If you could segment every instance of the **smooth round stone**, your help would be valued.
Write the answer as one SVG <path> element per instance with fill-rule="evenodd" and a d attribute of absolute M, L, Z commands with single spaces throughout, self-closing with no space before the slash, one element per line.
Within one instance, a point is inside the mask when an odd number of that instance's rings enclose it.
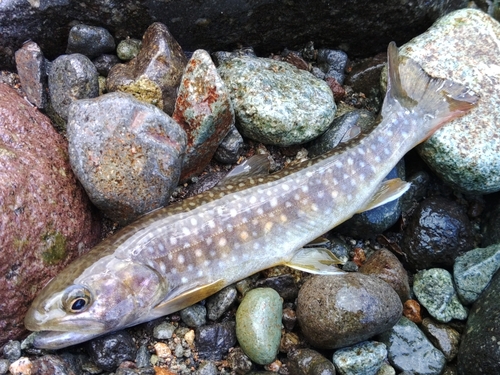
<path fill-rule="evenodd" d="M 390 329 L 379 336 L 379 341 L 383 342 L 386 346 L 388 351 L 388 358 L 391 364 L 399 371 L 408 371 L 409 374 L 428 375 L 440 375 L 446 363 L 445 355 L 433 346 L 416 324 L 404 317 L 402 317 L 397 324 Z"/>
<path fill-rule="evenodd" d="M 426 335 L 436 348 L 438 348 L 445 356 L 447 361 L 449 362 L 453 360 L 457 354 L 460 341 L 460 334 L 453 328 L 447 325 L 434 322 L 431 318 L 425 318 L 422 322 L 421 329 Z"/>
<path fill-rule="evenodd" d="M 180 311 L 180 316 L 182 320 L 187 326 L 192 327 L 198 327 L 204 325 L 206 321 L 207 310 L 206 310 L 205 306 L 199 304 L 195 304 L 184 309 Z"/>
<path fill-rule="evenodd" d="M 109 371 L 113 371 L 124 361 L 132 361 L 136 359 L 137 348 L 131 335 L 125 331 L 121 331 L 91 340 L 87 346 L 89 355 L 95 363 L 104 370 Z"/>
<path fill-rule="evenodd" d="M 385 344 L 379 342 L 367 341 L 345 348 L 336 351 L 333 356 L 333 362 L 340 375 L 376 375 L 387 356 L 387 350 Z"/>
<path fill-rule="evenodd" d="M 216 320 L 220 318 L 233 304 L 237 298 L 237 291 L 235 286 L 230 285 L 207 299 L 206 308 L 207 306 L 207 315 L 210 320 Z"/>
<path fill-rule="evenodd" d="M 304 143 L 316 137 L 325 131 L 333 120 L 336 108 L 332 93 L 326 82 L 318 79 L 308 72 L 297 68 L 287 63 L 265 58 L 255 58 L 244 56 L 223 61 L 218 69 L 221 76 L 225 82 L 231 97 L 238 123 L 238 128 L 244 136 L 262 143 L 287 147 L 291 145 Z"/>
<path fill-rule="evenodd" d="M 90 58 L 96 57 L 102 54 L 113 52 L 115 48 L 115 44 L 113 36 L 105 28 L 94 26 L 80 24 L 72 27 L 69 33 L 66 53 L 69 54 L 76 53 L 80 53 Z"/>
<path fill-rule="evenodd" d="M 297 318 L 305 338 L 314 346 L 319 348 L 330 349 L 340 348 L 358 343 L 387 330 L 399 320 L 402 312 L 402 304 L 397 293 L 385 282 L 375 277 L 357 273 L 350 273 L 339 276 L 314 276 L 307 280 L 299 291 L 297 302 Z"/>
<path fill-rule="evenodd" d="M 281 336 L 282 300 L 278 293 L 274 290 L 270 288 L 257 288 L 248 292 L 241 302 L 236 313 L 236 335 L 239 343 L 244 352 L 255 362 L 262 365 L 271 363 L 276 357 L 279 348 Z"/>
<path fill-rule="evenodd" d="M 335 375 L 336 371 L 333 363 L 319 353 L 311 349 L 305 348 L 292 351 L 287 354 L 288 359 L 287 366 L 291 374 L 312 375 Z"/>
<path fill-rule="evenodd" d="M 174 332 L 176 328 L 173 324 L 166 322 L 164 322 L 154 327 L 153 332 L 153 337 L 157 339 L 168 339 L 172 337 Z"/>
<path fill-rule="evenodd" d="M 443 269 L 435 268 L 418 272 L 414 277 L 413 290 L 418 300 L 434 318 L 441 322 L 448 322 L 453 319 L 463 320 L 467 318 L 468 311 L 462 306 L 455 291 L 451 274 Z"/>
<path fill-rule="evenodd" d="M 459 298 L 465 304 L 472 304 L 487 286 L 490 281 L 500 267 L 500 244 L 492 245 L 486 248 L 479 248 L 469 251 L 456 259 L 453 270 L 454 281 Z"/>
<path fill-rule="evenodd" d="M 116 50 L 118 58 L 124 61 L 128 61 L 131 60 L 137 56 L 140 50 L 142 44 L 141 40 L 130 38 L 128 38 L 121 41 L 118 45 Z"/>

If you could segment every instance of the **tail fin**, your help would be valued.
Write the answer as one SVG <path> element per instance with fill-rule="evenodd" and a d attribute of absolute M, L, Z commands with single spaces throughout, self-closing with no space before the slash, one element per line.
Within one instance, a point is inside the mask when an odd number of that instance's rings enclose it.
<path fill-rule="evenodd" d="M 448 121 L 461 116 L 473 108 L 480 98 L 461 84 L 449 80 L 430 77 L 414 60 L 406 57 L 400 57 L 395 43 L 391 42 L 388 47 L 388 80 L 386 96 L 382 110 L 383 117 L 393 110 L 397 104 L 411 111 L 417 111 L 426 120 L 431 120 L 428 129 L 422 129 L 426 132 L 424 140 L 428 138 L 441 125 Z"/>

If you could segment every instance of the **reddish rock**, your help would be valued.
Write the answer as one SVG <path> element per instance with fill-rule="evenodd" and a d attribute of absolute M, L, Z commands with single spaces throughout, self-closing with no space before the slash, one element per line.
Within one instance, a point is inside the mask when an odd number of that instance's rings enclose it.
<path fill-rule="evenodd" d="M 403 315 L 408 319 L 417 324 L 418 324 L 422 323 L 421 308 L 420 304 L 415 300 L 411 299 L 409 299 L 404 303 L 403 308 Z"/>
<path fill-rule="evenodd" d="M 2 260 L 0 264 L 0 346 L 10 339 L 17 339 L 23 336 L 26 332 L 22 322 L 27 308 L 38 291 L 67 264 L 93 246 L 100 239 L 100 223 L 92 213 L 89 200 L 77 181 L 69 165 L 67 150 L 67 142 L 53 128 L 48 118 L 39 112 L 7 85 L 0 84 L 0 255 Z"/>
<path fill-rule="evenodd" d="M 170 33 L 167 27 L 161 23 L 155 21 L 146 31 L 143 37 L 141 50 L 137 56 L 126 64 L 117 64 L 110 70 L 107 80 L 107 92 L 120 91 L 130 93 L 140 100 L 154 105 L 161 109 L 169 115 L 173 113 L 178 89 L 187 60 L 180 46 Z"/>
<path fill-rule="evenodd" d="M 172 117 L 184 128 L 188 137 L 187 148 L 180 180 L 185 181 L 190 177 L 200 173 L 210 161 L 222 141 L 229 131 L 235 120 L 232 104 L 224 83 L 220 77 L 215 66 L 207 52 L 203 50 L 197 50 L 193 54 L 186 67 L 179 90 L 174 112 Z"/>

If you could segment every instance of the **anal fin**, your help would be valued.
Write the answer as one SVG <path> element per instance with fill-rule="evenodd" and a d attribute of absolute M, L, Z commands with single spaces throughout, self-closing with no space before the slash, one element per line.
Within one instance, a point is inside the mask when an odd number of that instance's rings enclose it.
<path fill-rule="evenodd" d="M 296 251 L 296 252 L 290 261 L 285 263 L 285 265 L 291 268 L 315 274 L 328 275 L 332 275 L 345 273 L 334 265 L 343 263 L 329 250 L 325 248 L 302 248 Z"/>
<path fill-rule="evenodd" d="M 382 182 L 379 188 L 367 205 L 358 211 L 358 213 L 376 208 L 394 200 L 402 196 L 410 187 L 411 183 L 404 181 L 398 178 L 387 180 Z"/>

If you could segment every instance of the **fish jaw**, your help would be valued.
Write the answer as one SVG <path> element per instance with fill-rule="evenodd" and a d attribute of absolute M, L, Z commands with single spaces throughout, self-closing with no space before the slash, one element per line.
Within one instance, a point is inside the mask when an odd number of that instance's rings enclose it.
<path fill-rule="evenodd" d="M 51 350 L 56 350 L 81 343 L 82 343 L 100 336 L 105 333 L 96 334 L 79 332 L 71 331 L 62 332 L 56 331 L 39 331 L 35 333 L 33 339 L 33 346 L 37 348 L 41 348 Z"/>

